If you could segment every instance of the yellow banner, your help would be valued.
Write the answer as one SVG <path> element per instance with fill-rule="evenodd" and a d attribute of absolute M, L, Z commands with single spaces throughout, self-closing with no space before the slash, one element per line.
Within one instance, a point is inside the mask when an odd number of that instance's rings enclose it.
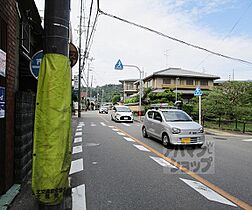
<path fill-rule="evenodd" d="M 45 54 L 40 67 L 37 90 L 34 132 L 33 154 L 32 177 L 32 191 L 36 198 L 42 203 L 52 205 L 59 204 L 63 199 L 63 195 L 68 186 L 68 178 L 71 161 L 72 136 L 71 127 L 71 71 L 69 58 L 63 55 L 57 54 Z"/>

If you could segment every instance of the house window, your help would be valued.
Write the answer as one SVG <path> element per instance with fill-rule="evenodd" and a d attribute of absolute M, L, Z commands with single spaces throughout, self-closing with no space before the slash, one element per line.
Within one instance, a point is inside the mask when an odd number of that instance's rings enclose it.
<path fill-rule="evenodd" d="M 180 85 L 184 85 L 184 80 L 180 80 Z"/>
<path fill-rule="evenodd" d="M 171 79 L 167 78 L 164 78 L 163 80 L 163 84 L 171 84 Z"/>
<path fill-rule="evenodd" d="M 186 85 L 193 85 L 193 79 L 187 79 L 186 81 Z"/>
<path fill-rule="evenodd" d="M 200 85 L 205 86 L 209 85 L 208 84 L 208 81 L 206 80 L 200 80 Z"/>

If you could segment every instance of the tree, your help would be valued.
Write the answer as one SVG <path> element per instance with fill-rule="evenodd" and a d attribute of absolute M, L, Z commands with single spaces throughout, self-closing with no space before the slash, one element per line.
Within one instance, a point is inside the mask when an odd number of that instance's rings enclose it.
<path fill-rule="evenodd" d="M 120 101 L 121 98 L 119 94 L 115 94 L 112 98 L 112 103 L 115 104 Z"/>

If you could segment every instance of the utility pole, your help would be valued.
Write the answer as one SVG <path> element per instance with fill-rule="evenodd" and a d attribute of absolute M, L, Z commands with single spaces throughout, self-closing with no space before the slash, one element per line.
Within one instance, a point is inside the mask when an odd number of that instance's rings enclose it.
<path fill-rule="evenodd" d="M 81 46 L 82 30 L 82 20 L 83 4 L 83 0 L 81 0 L 80 12 L 80 16 L 79 31 L 79 73 L 78 80 L 79 78 L 78 89 L 78 118 L 82 117 L 81 116 L 81 72 L 82 68 L 81 63 L 82 56 L 81 55 Z"/>
<path fill-rule="evenodd" d="M 70 0 L 45 0 L 45 21 L 43 47 L 44 54 L 40 68 L 38 80 L 36 100 L 36 107 L 34 125 L 34 134 L 32 163 L 32 190 L 34 195 L 38 201 L 40 210 L 49 209 L 64 210 L 64 195 L 66 190 L 69 186 L 68 179 L 71 163 L 71 144 L 72 140 L 71 125 L 71 69 L 69 59 L 69 31 L 70 9 Z"/>

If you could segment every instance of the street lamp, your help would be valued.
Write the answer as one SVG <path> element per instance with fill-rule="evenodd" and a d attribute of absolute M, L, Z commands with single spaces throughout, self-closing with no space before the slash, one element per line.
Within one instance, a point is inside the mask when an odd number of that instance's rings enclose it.
<path fill-rule="evenodd" d="M 176 99 L 175 103 L 177 100 L 177 84 L 178 86 L 177 82 L 179 79 L 177 76 L 176 81 Z"/>
<path fill-rule="evenodd" d="M 122 66 L 135 68 L 139 71 L 140 77 L 140 83 L 139 98 L 139 119 L 141 117 L 141 113 L 142 99 L 141 101 L 142 93 L 142 75 L 143 71 L 141 71 L 139 67 L 135 65 L 124 65 Z"/>

